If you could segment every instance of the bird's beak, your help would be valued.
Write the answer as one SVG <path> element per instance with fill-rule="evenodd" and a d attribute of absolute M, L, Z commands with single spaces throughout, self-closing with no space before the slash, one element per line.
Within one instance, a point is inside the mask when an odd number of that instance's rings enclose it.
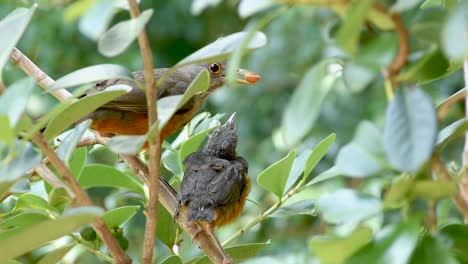
<path fill-rule="evenodd" d="M 228 126 L 235 127 L 236 117 L 236 112 L 235 112 L 229 117 L 230 118 L 226 121 L 225 126 Z"/>
<path fill-rule="evenodd" d="M 261 77 L 259 74 L 243 69 L 238 69 L 237 72 L 239 76 L 240 77 L 236 79 L 237 84 L 238 83 L 252 85 L 256 83 L 257 81 L 261 79 Z"/>

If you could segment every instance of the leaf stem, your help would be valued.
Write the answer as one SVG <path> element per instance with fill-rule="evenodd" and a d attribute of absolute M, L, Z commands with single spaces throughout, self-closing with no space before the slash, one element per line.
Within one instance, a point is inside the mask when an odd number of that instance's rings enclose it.
<path fill-rule="evenodd" d="M 114 263 L 113 259 L 106 255 L 102 252 L 99 250 L 97 250 L 89 245 L 84 241 L 77 237 L 77 236 L 73 234 L 69 235 L 79 244 L 84 247 L 84 248 L 97 256 L 110 263 Z"/>

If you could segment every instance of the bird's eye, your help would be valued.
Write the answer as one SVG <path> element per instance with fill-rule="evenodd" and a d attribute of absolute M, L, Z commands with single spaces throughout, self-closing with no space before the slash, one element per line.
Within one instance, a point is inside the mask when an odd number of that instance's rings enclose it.
<path fill-rule="evenodd" d="M 216 74 L 220 72 L 221 70 L 221 65 L 217 63 L 214 63 L 210 65 L 209 68 L 210 72 Z"/>

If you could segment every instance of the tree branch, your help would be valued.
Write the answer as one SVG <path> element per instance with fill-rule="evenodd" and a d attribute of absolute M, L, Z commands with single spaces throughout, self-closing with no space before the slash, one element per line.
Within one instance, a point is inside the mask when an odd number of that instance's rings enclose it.
<path fill-rule="evenodd" d="M 142 262 L 144 264 L 151 264 L 153 259 L 154 244 L 157 224 L 158 191 L 159 189 L 159 173 L 161 154 L 161 149 L 159 135 L 159 131 L 153 138 L 149 138 L 149 196 L 147 208 L 147 216 L 144 236 Z M 156 125 L 158 119 L 157 108 L 157 87 L 155 87 L 155 80 L 153 70 L 153 58 L 145 28 L 138 34 L 138 41 L 144 66 L 144 73 L 145 87 L 148 109 L 148 127 L 150 128 Z M 137 2 L 134 0 L 128 0 L 130 8 L 130 14 L 134 20 L 140 13 Z"/>
<path fill-rule="evenodd" d="M 52 165 L 54 166 L 75 195 L 77 200 L 78 204 L 86 206 L 93 206 L 92 202 L 88 195 L 81 187 L 70 171 L 46 141 L 40 133 L 36 133 L 32 139 L 33 141 L 48 158 Z M 112 236 L 111 232 L 107 227 L 102 219 L 100 217 L 92 224 L 96 231 L 107 245 L 110 252 L 117 263 L 127 264 L 132 262 L 128 255 L 121 249 L 116 239 Z"/>
<path fill-rule="evenodd" d="M 54 80 L 51 78 L 38 67 L 27 57 L 19 50 L 16 48 L 14 48 L 9 58 L 28 75 L 34 79 L 36 83 L 46 90 L 54 83 Z M 72 97 L 71 93 L 64 89 L 58 89 L 51 91 L 52 95 L 62 102 Z"/>
<path fill-rule="evenodd" d="M 44 164 L 40 165 L 34 169 L 41 178 L 52 186 L 56 188 L 57 187 L 61 187 L 65 189 L 70 197 L 73 199 L 76 197 L 75 193 L 65 184 L 60 180 L 56 177 L 56 175 Z"/>

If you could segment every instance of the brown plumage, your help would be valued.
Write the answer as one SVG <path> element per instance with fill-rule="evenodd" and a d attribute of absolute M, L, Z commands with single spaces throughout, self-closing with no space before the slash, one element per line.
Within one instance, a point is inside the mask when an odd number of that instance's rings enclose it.
<path fill-rule="evenodd" d="M 112 79 L 97 83 L 93 89 L 87 91 L 86 95 L 101 91 L 113 85 L 120 84 L 125 84 L 132 87 L 131 91 L 107 103 L 86 117 L 93 120 L 91 128 L 106 136 L 119 135 L 141 135 L 146 133 L 148 128 L 147 105 L 145 91 L 136 87 L 130 82 L 126 80 L 116 79 Z M 225 76 L 227 65 L 226 61 L 220 63 L 188 65 L 175 71 L 158 87 L 158 98 L 175 95 L 183 94 L 201 70 L 206 69 L 209 71 L 211 80 L 209 88 L 206 92 L 198 94 L 193 97 L 180 109 L 176 113 L 170 120 L 160 133 L 161 140 L 165 139 L 171 134 L 179 130 L 193 118 L 211 93 L 225 84 Z M 237 80 L 237 82 L 248 84 L 253 84 L 260 78 L 257 74 L 242 70 L 238 70 L 239 74 L 243 75 L 243 78 Z M 155 79 L 157 80 L 166 73 L 169 69 L 164 68 L 154 70 Z M 144 82 L 143 71 L 133 73 L 134 77 L 137 81 Z"/>
<path fill-rule="evenodd" d="M 177 197 L 179 204 L 177 212 L 184 211 L 188 221 L 196 223 L 198 226 L 206 230 L 216 241 L 221 250 L 223 249 L 214 233 L 214 227 L 222 226 L 229 223 L 239 216 L 245 204 L 246 199 L 250 189 L 250 181 L 247 176 L 248 168 L 248 163 L 244 158 L 237 156 L 236 150 L 237 142 L 237 135 L 235 125 L 235 114 L 233 114 L 226 123 L 218 128 L 211 134 L 203 151 L 192 153 L 183 161 L 186 168 L 184 175 Z M 225 253 L 225 259 L 224 263 L 231 263 L 232 261 Z"/>

